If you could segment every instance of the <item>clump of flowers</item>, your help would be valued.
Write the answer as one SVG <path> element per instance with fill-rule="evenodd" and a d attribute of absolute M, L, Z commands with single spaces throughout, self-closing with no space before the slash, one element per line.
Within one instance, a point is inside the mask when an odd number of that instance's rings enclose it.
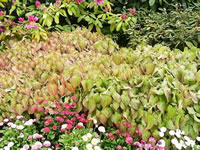
<path fill-rule="evenodd" d="M 69 148 L 73 150 L 83 149 L 92 150 L 101 150 L 101 143 L 100 136 L 95 132 L 90 129 L 83 128 L 79 130 L 78 129 L 74 129 L 71 134 L 68 134 L 62 135 L 60 140 L 59 141 L 64 145 L 65 149 L 69 149 Z"/>
<path fill-rule="evenodd" d="M 55 109 L 53 110 L 44 109 L 43 112 L 45 113 L 45 117 L 41 119 L 41 122 L 40 127 L 42 128 L 43 136 L 47 137 L 46 138 L 46 139 L 55 141 L 59 139 L 60 135 L 65 134 L 70 134 L 73 129 L 82 129 L 88 122 L 87 118 L 86 120 L 87 114 L 83 113 L 84 114 L 78 114 L 78 113 L 74 111 L 76 106 L 76 104 L 75 102 L 70 102 L 72 103 L 56 104 L 55 105 Z M 74 98 L 72 96 L 72 101 L 73 101 Z M 58 143 L 53 143 L 56 144 Z"/>
<path fill-rule="evenodd" d="M 95 4 L 100 5 L 104 3 L 104 0 L 94 0 Z"/>
<path fill-rule="evenodd" d="M 195 140 L 190 138 L 191 137 L 186 136 L 184 131 L 180 130 L 181 129 L 171 130 L 167 131 L 167 128 L 165 127 L 163 127 L 161 128 L 159 133 L 160 137 L 162 137 L 166 136 L 168 140 L 169 139 L 170 139 L 173 147 L 179 150 L 188 149 L 188 148 L 193 149 L 199 149 L 200 147 L 200 145 L 197 144 L 200 143 L 200 137 L 197 137 Z"/>
<path fill-rule="evenodd" d="M 39 134 L 34 123 L 37 121 L 34 119 L 25 120 L 23 116 L 18 116 L 15 118 L 13 117 L 4 119 L 3 122 L 0 122 L 0 126 L 4 127 L 0 131 L 0 133 L 4 135 L 0 138 L 0 149 L 11 150 L 9 149 L 14 149 L 27 150 L 31 148 L 33 150 L 38 150 L 42 148 L 42 147 L 45 148 L 49 147 L 51 145 L 49 141 L 43 141 L 46 139 L 40 134 Z M 16 121 L 13 120 L 17 119 L 16 120 Z"/>

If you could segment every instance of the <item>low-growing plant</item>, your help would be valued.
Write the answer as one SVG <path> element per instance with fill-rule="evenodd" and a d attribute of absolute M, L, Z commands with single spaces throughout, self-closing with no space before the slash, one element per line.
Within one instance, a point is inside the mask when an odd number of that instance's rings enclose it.
<path fill-rule="evenodd" d="M 173 130 L 167 130 L 167 128 L 165 127 L 163 127 L 161 128 L 159 133 L 161 138 L 164 138 L 167 142 L 167 144 L 172 146 L 174 148 L 180 150 L 188 150 L 186 149 L 196 150 L 200 148 L 200 137 L 196 137 L 196 139 L 194 140 L 191 138 L 185 135 L 185 132 L 179 129 Z"/>
<path fill-rule="evenodd" d="M 81 129 L 73 129 L 73 131 L 69 134 L 62 135 L 60 139 L 59 138 L 59 142 L 61 142 L 64 148 L 64 149 L 69 150 L 76 150 L 80 149 L 85 150 L 87 149 L 88 150 L 92 149 L 97 150 L 101 150 L 101 142 L 100 137 L 97 133 L 92 131 L 92 129 L 83 128 Z"/>
<path fill-rule="evenodd" d="M 0 133 L 2 134 L 0 138 L 0 149 L 5 150 L 15 149 L 26 150 L 30 149 L 35 150 L 39 149 L 44 150 L 50 149 L 51 144 L 50 142 L 45 140 L 45 139 L 42 135 L 38 134 L 37 127 L 36 129 L 35 122 L 37 120 L 33 119 L 25 120 L 23 116 L 18 116 L 15 118 L 18 120 L 14 121 L 15 119 L 14 117 L 4 119 L 3 122 L 0 122 L 0 125 L 2 129 L 0 129 Z"/>
<path fill-rule="evenodd" d="M 0 99 L 1 103 L 0 107 L 2 119 L 10 116 L 27 112 L 36 116 L 38 120 L 41 115 L 40 109 L 50 107 L 54 101 L 60 104 L 65 103 L 72 95 L 76 96 L 75 102 L 77 103 L 76 111 L 88 113 L 88 118 L 94 118 L 100 123 L 106 126 L 117 125 L 124 121 L 131 122 L 131 128 L 139 130 L 142 134 L 142 139 L 147 140 L 151 135 L 156 138 L 159 138 L 159 128 L 165 126 L 169 129 L 174 129 L 179 128 L 185 131 L 186 135 L 195 138 L 199 133 L 199 115 L 200 111 L 199 106 L 199 64 L 200 51 L 197 47 L 186 48 L 183 52 L 179 50 L 172 51 L 167 47 L 161 45 L 157 45 L 153 47 L 146 45 L 140 45 L 134 50 L 130 48 L 120 48 L 110 39 L 99 34 L 92 33 L 85 29 L 78 29 L 73 32 L 64 33 L 52 33 L 47 41 L 37 43 L 34 41 L 26 40 L 19 42 L 11 42 L 7 51 L 0 53 L 1 63 L 1 73 L 0 83 L 2 88 L 0 90 L 2 94 Z M 48 101 L 44 103 L 37 103 L 40 99 Z M 123 126 L 119 126 L 120 129 L 125 130 Z M 134 129 L 129 133 L 135 134 Z M 37 106 L 37 111 L 32 110 Z M 23 55 L 23 59 L 19 58 Z"/>

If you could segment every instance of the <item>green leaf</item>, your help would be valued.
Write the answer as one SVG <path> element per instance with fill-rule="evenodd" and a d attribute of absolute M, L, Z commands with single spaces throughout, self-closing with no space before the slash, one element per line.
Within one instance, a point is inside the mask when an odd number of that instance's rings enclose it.
<path fill-rule="evenodd" d="M 92 24 L 90 24 L 88 28 L 90 31 L 93 29 L 94 25 Z"/>
<path fill-rule="evenodd" d="M 116 31 L 119 31 L 121 27 L 123 22 L 122 21 L 118 23 L 116 29 Z"/>
<path fill-rule="evenodd" d="M 59 24 L 59 12 L 57 12 L 54 18 L 56 24 Z"/>
<path fill-rule="evenodd" d="M 72 7 L 69 7 L 68 10 L 69 15 L 73 16 L 72 15 Z"/>
<path fill-rule="evenodd" d="M 101 31 L 100 27 L 96 25 L 95 27 L 96 27 L 97 32 L 101 32 Z"/>
<path fill-rule="evenodd" d="M 149 0 L 149 5 L 152 6 L 155 4 L 155 0 Z"/>
<path fill-rule="evenodd" d="M 194 46 L 191 42 L 185 41 L 186 45 L 190 48 L 193 48 Z"/>
<path fill-rule="evenodd" d="M 189 114 L 193 115 L 197 114 L 196 113 L 193 108 L 194 107 L 188 107 L 187 109 Z"/>
<path fill-rule="evenodd" d="M 94 111 L 96 107 L 96 104 L 93 98 L 89 98 L 88 104 L 89 102 L 88 107 L 90 113 Z"/>
<path fill-rule="evenodd" d="M 176 129 L 175 128 L 174 124 L 173 124 L 172 120 L 167 120 L 166 127 L 172 130 Z"/>
<path fill-rule="evenodd" d="M 174 117 L 176 113 L 176 108 L 172 107 L 174 106 L 169 105 L 167 109 L 167 117 L 170 119 Z"/>
<path fill-rule="evenodd" d="M 148 113 L 147 116 L 147 125 L 146 129 L 151 129 L 153 127 L 155 120 L 153 115 Z"/>
<path fill-rule="evenodd" d="M 115 112 L 116 113 L 111 116 L 111 121 L 116 124 L 118 124 L 119 123 L 121 119 L 121 115 L 119 113 Z"/>
<path fill-rule="evenodd" d="M 151 134 L 148 130 L 143 130 L 142 137 L 145 141 L 147 141 Z"/>
<path fill-rule="evenodd" d="M 158 109 L 163 113 L 165 112 L 167 105 L 167 104 L 163 99 L 161 102 L 160 100 L 157 104 Z"/>
<path fill-rule="evenodd" d="M 9 14 L 10 16 L 15 9 L 16 9 L 16 5 L 12 5 L 12 6 L 9 12 Z"/>
<path fill-rule="evenodd" d="M 101 104 L 103 108 L 104 108 L 111 104 L 112 102 L 112 98 L 110 96 L 106 95 L 102 95 L 101 98 Z"/>

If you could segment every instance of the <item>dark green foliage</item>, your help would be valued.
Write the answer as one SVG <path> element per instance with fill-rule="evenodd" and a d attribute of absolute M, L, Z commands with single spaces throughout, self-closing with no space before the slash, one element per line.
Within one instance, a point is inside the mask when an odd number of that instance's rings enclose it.
<path fill-rule="evenodd" d="M 153 45 L 157 43 L 159 43 L 168 46 L 173 49 L 174 48 L 176 48 L 183 49 L 184 47 L 192 44 L 198 47 L 200 46 L 200 13 L 196 12 L 195 12 L 191 9 L 187 9 L 183 11 L 172 11 L 168 13 L 164 11 L 161 13 L 156 12 L 152 11 L 144 10 L 137 11 L 137 24 L 130 29 L 129 29 L 128 33 L 130 34 L 130 44 L 131 46 L 135 46 L 139 43 L 146 41 L 148 44 Z"/>

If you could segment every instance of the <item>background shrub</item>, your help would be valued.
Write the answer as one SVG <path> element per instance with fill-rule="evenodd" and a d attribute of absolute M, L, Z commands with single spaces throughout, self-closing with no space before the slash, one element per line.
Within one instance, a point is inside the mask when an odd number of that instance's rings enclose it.
<path fill-rule="evenodd" d="M 178 48 L 183 50 L 185 46 L 188 46 L 188 44 L 192 44 L 198 47 L 200 46 L 200 30 L 199 26 L 200 13 L 196 12 L 191 9 L 186 9 L 183 11 L 180 10 L 176 11 L 172 11 L 168 13 L 164 11 L 164 12 L 160 13 L 146 10 L 143 10 L 137 11 L 137 23 L 128 30 L 128 32 L 130 36 L 130 45 L 133 46 L 137 46 L 138 43 L 141 43 L 145 41 L 150 45 L 154 45 L 158 43 L 168 46 L 172 48 Z"/>

